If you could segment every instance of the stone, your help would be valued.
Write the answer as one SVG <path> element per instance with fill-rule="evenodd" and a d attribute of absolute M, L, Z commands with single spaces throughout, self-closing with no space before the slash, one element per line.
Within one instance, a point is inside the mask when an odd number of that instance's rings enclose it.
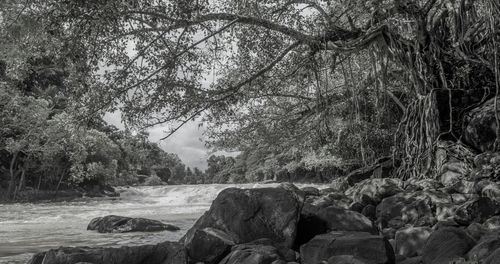
<path fill-rule="evenodd" d="M 422 250 L 422 259 L 424 264 L 438 264 L 447 263 L 451 261 L 464 256 L 475 244 L 473 239 L 462 229 L 454 227 L 443 227 L 438 229 L 431 234 Z"/>
<path fill-rule="evenodd" d="M 186 264 L 187 260 L 183 246 L 176 242 L 164 242 L 156 245 L 150 245 L 114 248 L 102 248 L 80 247 L 75 248 L 69 247 L 62 247 L 37 254 L 30 260 L 29 264 L 67 264 L 83 262 L 98 264 L 163 264 L 167 263 L 172 264 Z"/>
<path fill-rule="evenodd" d="M 494 251 L 499 248 L 500 248 L 500 238 L 497 236 L 486 236 L 486 237 L 480 240 L 467 254 L 467 259 L 470 261 L 476 261 L 482 263 L 483 263 L 486 258 Z"/>
<path fill-rule="evenodd" d="M 355 257 L 356 256 L 348 255 L 340 255 L 338 256 L 333 256 L 328 259 L 327 264 L 366 264 L 366 262 Z"/>
<path fill-rule="evenodd" d="M 301 264 L 317 264 L 323 261 L 328 261 L 331 257 L 336 256 L 349 255 L 367 264 L 388 264 L 395 263 L 395 258 L 393 250 L 387 239 L 380 236 L 364 232 L 341 232 L 336 231 L 329 233 L 316 236 L 310 241 L 300 247 Z"/>
<path fill-rule="evenodd" d="M 302 244 L 306 243 L 316 235 L 326 233 L 330 231 L 359 231 L 372 233 L 376 233 L 376 230 L 373 225 L 372 221 L 360 213 L 333 206 L 322 208 L 309 205 L 310 206 L 304 206 L 298 226 L 297 239 L 296 239 L 294 248 L 298 249 Z"/>
<path fill-rule="evenodd" d="M 395 235 L 395 240 L 396 244 L 395 253 L 408 258 L 417 256 L 422 254 L 422 250 L 427 240 L 432 233 L 432 229 L 429 227 L 409 227 L 402 229 L 398 230 Z"/>
<path fill-rule="evenodd" d="M 362 209 L 361 213 L 369 219 L 375 219 L 376 217 L 376 207 L 370 204 L 368 205 L 367 205 Z"/>
<path fill-rule="evenodd" d="M 431 225 L 436 221 L 432 211 L 432 201 L 430 197 L 425 195 L 418 195 L 418 192 L 410 195 L 404 194 L 399 194 L 383 199 L 376 209 L 377 213 L 377 221 L 381 226 L 382 228 L 391 227 L 398 229 L 406 224 L 415 225 Z"/>
<path fill-rule="evenodd" d="M 306 199 L 305 204 L 310 204 L 314 206 L 322 208 L 330 206 L 335 206 L 347 209 L 352 201 L 352 200 L 342 193 L 333 192 L 331 193 L 325 194 L 318 196 L 308 196 Z"/>
<path fill-rule="evenodd" d="M 484 261 L 482 264 L 498 264 L 498 260 L 500 259 L 500 249 L 497 249 L 491 253 Z"/>
<path fill-rule="evenodd" d="M 283 187 L 275 188 L 263 188 L 247 189 L 229 188 L 222 191 L 213 202 L 209 210 L 200 217 L 194 225 L 180 241 L 189 241 L 197 230 L 210 227 L 220 230 L 229 235 L 236 244 L 241 244 L 253 241 L 257 239 L 268 238 L 277 243 L 290 248 L 293 246 L 297 232 L 297 227 L 303 201 L 302 195 L 293 185 L 283 185 Z"/>
<path fill-rule="evenodd" d="M 452 171 L 445 171 L 440 177 L 440 181 L 443 186 L 448 187 L 452 186 L 461 180 L 464 176 L 460 173 Z"/>
<path fill-rule="evenodd" d="M 224 259 L 219 262 L 219 264 L 281 264 L 285 264 L 286 262 L 281 255 L 278 249 L 273 246 L 269 245 L 249 244 L 242 244 L 233 247 L 231 251 Z"/>
<path fill-rule="evenodd" d="M 203 262 L 207 264 L 213 264 L 217 263 L 226 255 L 231 251 L 231 247 L 235 245 L 231 238 L 227 234 L 222 231 L 216 229 L 210 228 L 204 228 L 195 230 L 194 234 L 184 241 L 184 244 L 186 248 L 187 254 L 190 260 L 196 262 Z"/>
<path fill-rule="evenodd" d="M 463 131 L 463 135 L 465 142 L 480 152 L 493 151 L 496 138 L 496 125 L 495 102 L 495 98 L 492 98 L 487 101 L 478 107 L 472 110 L 466 115 L 466 119 L 467 125 Z"/>
<path fill-rule="evenodd" d="M 305 187 L 301 188 L 301 189 L 307 197 L 308 196 L 320 196 L 320 190 L 314 187 L 309 186 Z"/>
<path fill-rule="evenodd" d="M 500 216 L 496 215 L 498 216 L 493 216 L 489 218 L 483 223 L 483 227 L 486 229 L 491 231 L 492 230 L 500 229 Z"/>
<path fill-rule="evenodd" d="M 167 230 L 170 231 L 175 231 L 180 230 L 178 227 L 160 222 L 160 221 L 142 218 L 133 218 L 113 215 L 109 215 L 104 217 L 99 217 L 92 219 L 87 228 L 87 230 L 96 230 L 100 233 L 113 233 L 136 232 L 151 232 Z"/>
<path fill-rule="evenodd" d="M 402 192 L 403 190 L 399 187 L 400 181 L 399 179 L 385 178 L 377 178 L 375 179 L 371 179 L 365 180 L 348 189 L 346 192 L 346 196 L 351 196 L 354 202 L 359 202 L 366 205 L 370 203 L 374 205 L 378 204 L 383 199 L 394 195 Z"/>
<path fill-rule="evenodd" d="M 346 177 L 347 182 L 351 186 L 357 183 L 370 178 L 387 178 L 391 176 L 394 170 L 394 166 L 392 157 L 383 157 L 378 160 L 371 165 L 364 167 L 360 168 L 349 173 Z"/>
<path fill-rule="evenodd" d="M 482 197 L 466 202 L 458 207 L 455 212 L 455 221 L 460 224 L 464 225 L 468 225 L 473 222 L 477 222 L 482 223 L 487 219 L 492 216 L 498 213 L 499 209 L 498 204 L 490 199 L 486 197 Z"/>
<path fill-rule="evenodd" d="M 480 224 L 478 223 L 471 223 L 467 228 L 467 232 L 473 239 L 478 240 L 485 234 L 487 230 Z"/>
<path fill-rule="evenodd" d="M 487 197 L 495 201 L 496 201 L 500 202 L 500 185 L 496 183 L 491 182 L 483 187 L 481 190 L 481 192 L 482 196 Z"/>

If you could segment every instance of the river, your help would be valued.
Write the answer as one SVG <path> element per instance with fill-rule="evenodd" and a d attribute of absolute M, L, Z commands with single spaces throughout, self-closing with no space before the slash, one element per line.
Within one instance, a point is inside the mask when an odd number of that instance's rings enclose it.
<path fill-rule="evenodd" d="M 250 188 L 275 186 L 275 184 L 245 184 L 241 185 L 219 184 L 209 185 L 187 185 L 130 187 L 117 189 L 121 194 L 119 198 L 84 198 L 68 202 L 25 204 L 12 204 L 0 205 L 0 264 L 27 263 L 34 253 L 62 246 L 108 246 L 112 247 L 151 244 L 167 241 L 175 241 L 182 237 L 185 233 L 208 208 L 219 192 L 228 187 Z M 133 217 L 141 217 L 158 220 L 181 227 L 180 231 L 173 232 L 167 231 L 146 233 L 142 232 L 126 233 L 112 233 L 104 234 L 86 230 L 87 225 L 92 218 L 111 214 Z"/>

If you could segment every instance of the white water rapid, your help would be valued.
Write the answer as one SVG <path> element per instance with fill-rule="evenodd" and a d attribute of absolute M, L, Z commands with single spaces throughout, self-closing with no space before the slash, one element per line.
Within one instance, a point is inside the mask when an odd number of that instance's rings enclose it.
<path fill-rule="evenodd" d="M 120 198 L 88 198 L 67 202 L 26 204 L 12 204 L 0 205 L 0 264 L 26 263 L 34 253 L 62 246 L 109 246 L 138 245 L 158 243 L 164 241 L 175 241 L 182 237 L 186 232 L 210 205 L 220 191 L 230 187 L 251 188 L 276 186 L 276 184 L 246 184 L 242 185 L 220 184 L 213 184 L 209 185 L 191 185 L 130 187 L 118 189 L 121 194 Z M 104 234 L 86 230 L 89 221 L 93 218 L 110 214 L 133 217 L 140 217 L 158 220 L 178 226 L 182 230 L 175 232 L 166 231 L 146 233 L 142 232 L 128 233 L 112 233 Z"/>

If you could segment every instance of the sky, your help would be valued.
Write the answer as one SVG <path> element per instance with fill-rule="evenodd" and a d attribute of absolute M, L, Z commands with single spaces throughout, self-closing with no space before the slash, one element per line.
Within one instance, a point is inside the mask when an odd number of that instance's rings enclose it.
<path fill-rule="evenodd" d="M 160 126 L 149 129 L 149 140 L 153 142 L 158 143 L 161 148 L 167 152 L 173 153 L 177 154 L 184 163 L 187 166 L 192 168 L 197 167 L 200 169 L 204 170 L 208 167 L 206 161 L 210 154 L 235 156 L 238 153 L 218 152 L 212 153 L 205 145 L 202 140 L 203 136 L 204 127 L 199 127 L 199 122 L 193 120 L 182 127 L 168 138 L 164 140 L 159 140 L 164 137 L 165 137 L 167 128 L 164 126 Z M 106 113 L 103 120 L 121 129 L 125 128 L 121 121 L 121 113 L 118 111 L 111 113 Z"/>

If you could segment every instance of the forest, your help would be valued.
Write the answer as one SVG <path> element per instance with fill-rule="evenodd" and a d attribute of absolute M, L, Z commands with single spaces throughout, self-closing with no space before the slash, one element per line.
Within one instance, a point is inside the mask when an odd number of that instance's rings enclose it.
<path fill-rule="evenodd" d="M 99 185 L 131 185 L 147 179 L 152 183 L 216 183 L 276 180 L 327 182 L 384 159 L 392 159 L 395 178 L 434 178 L 442 172 L 443 161 L 439 159 L 440 150 L 459 149 L 458 157 L 498 150 L 500 129 L 497 102 L 499 86 L 500 3 L 495 0 L 415 0 L 325 1 L 283 0 L 275 1 L 145 0 L 135 1 L 5 0 L 0 3 L 0 187 L 10 200 L 23 190 L 54 190 Z M 177 156 L 148 141 L 148 129 L 169 124 L 165 139 L 193 120 L 207 127 L 203 140 L 212 150 L 239 151 L 237 157 L 209 156 L 207 171 L 186 167 Z M 127 128 L 121 131 L 102 120 L 105 113 L 119 110 Z M 487 110 L 473 110 L 484 104 L 491 105 Z M 460 161 L 471 163 L 470 155 Z"/>

